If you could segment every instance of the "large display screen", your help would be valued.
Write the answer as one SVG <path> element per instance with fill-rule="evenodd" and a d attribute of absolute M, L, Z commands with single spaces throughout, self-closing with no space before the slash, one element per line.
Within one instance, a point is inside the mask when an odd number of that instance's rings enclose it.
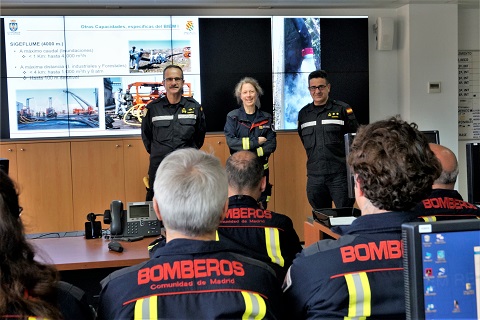
<path fill-rule="evenodd" d="M 185 80 L 184 95 L 194 96 L 200 103 L 201 97 L 198 33 L 198 19 L 194 17 L 5 17 L 4 24 L 10 138 L 23 138 L 112 135 L 139 133 L 140 118 L 146 104 L 163 93 L 163 73 L 164 66 L 173 63 L 183 67 Z M 129 100 L 128 91 L 132 95 Z"/>
<path fill-rule="evenodd" d="M 298 111 L 312 100 L 308 90 L 308 73 L 321 68 L 328 72 L 331 85 L 330 97 L 350 104 L 360 123 L 368 123 L 368 17 L 222 17 L 140 16 L 82 16 L 16 17 L 2 17 L 0 57 L 1 69 L 0 138 L 21 139 L 60 137 L 82 137 L 120 135 L 140 135 L 141 116 L 146 112 L 146 105 L 163 94 L 163 69 L 173 63 L 183 67 L 185 80 L 184 95 L 193 97 L 202 104 L 206 116 L 207 132 L 223 132 L 226 116 L 229 111 L 239 107 L 233 93 L 235 86 L 245 76 L 256 78 L 265 92 L 260 100 L 262 110 L 274 114 L 276 130 L 296 129 Z"/>

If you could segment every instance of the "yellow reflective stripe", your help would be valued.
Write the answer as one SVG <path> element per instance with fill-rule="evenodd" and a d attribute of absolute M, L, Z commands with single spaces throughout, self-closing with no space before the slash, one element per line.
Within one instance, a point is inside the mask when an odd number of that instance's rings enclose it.
<path fill-rule="evenodd" d="M 349 303 L 348 316 L 343 319 L 357 319 L 362 320 L 371 315 L 371 292 L 369 283 L 367 275 L 364 271 L 360 273 L 350 274 L 345 274 L 345 279 L 347 284 L 349 295 Z"/>
<path fill-rule="evenodd" d="M 242 138 L 243 151 L 244 150 L 249 150 L 250 148 L 249 138 L 247 137 L 246 137 Z"/>
<path fill-rule="evenodd" d="M 265 318 L 266 314 L 266 305 L 264 299 L 260 295 L 256 293 L 246 292 L 242 291 L 242 295 L 244 299 L 245 305 L 245 311 L 241 319 L 261 319 Z"/>
<path fill-rule="evenodd" d="M 426 222 L 433 222 L 437 221 L 436 216 L 422 216 L 421 218 Z"/>
<path fill-rule="evenodd" d="M 284 259 L 282 256 L 281 252 L 279 236 L 279 232 L 277 228 L 265 228 L 266 249 L 269 256 L 272 262 L 283 267 L 284 265 Z"/>
<path fill-rule="evenodd" d="M 262 147 L 258 147 L 257 150 L 257 156 L 260 157 L 264 155 L 264 152 Z"/>
<path fill-rule="evenodd" d="M 269 202 L 271 197 L 272 196 L 267 196 L 266 198 L 266 202 Z"/>
<path fill-rule="evenodd" d="M 158 296 L 150 296 L 152 297 L 148 298 L 149 302 L 149 309 L 150 317 L 149 319 L 153 320 L 157 320 L 158 318 L 158 304 L 157 302 Z"/>
<path fill-rule="evenodd" d="M 134 315 L 134 320 L 154 320 L 158 319 L 158 306 L 157 301 L 158 297 L 156 296 L 151 296 L 151 297 L 140 299 L 135 302 Z"/>
<path fill-rule="evenodd" d="M 269 164 L 267 163 L 265 164 L 264 165 L 264 170 L 268 169 L 269 168 Z"/>
<path fill-rule="evenodd" d="M 216 241 L 217 241 L 221 240 L 219 238 L 219 234 L 217 229 L 216 232 Z"/>

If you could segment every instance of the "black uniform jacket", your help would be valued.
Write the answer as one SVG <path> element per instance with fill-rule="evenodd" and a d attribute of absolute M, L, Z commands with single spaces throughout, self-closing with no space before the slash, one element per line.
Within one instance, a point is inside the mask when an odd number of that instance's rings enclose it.
<path fill-rule="evenodd" d="M 240 254 L 230 252 L 219 241 L 206 241 L 183 239 L 174 239 L 155 250 L 151 259 L 143 263 L 113 272 L 101 282 L 102 286 L 99 303 L 98 319 L 239 319 L 243 318 L 276 319 L 281 318 L 280 287 L 276 280 L 274 272 L 267 264 Z"/>
<path fill-rule="evenodd" d="M 347 104 L 343 102 L 329 99 L 324 107 L 320 107 L 314 106 L 313 102 L 305 106 L 299 111 L 298 120 L 298 132 L 307 154 L 307 174 L 314 174 L 318 175 L 331 174 L 346 171 L 344 134 L 349 133 L 355 133 L 358 127 L 358 123 L 351 107 Z"/>
<path fill-rule="evenodd" d="M 440 189 L 433 189 L 429 197 L 423 200 L 413 209 L 423 216 L 431 216 L 446 215 L 450 214 L 455 215 L 475 215 L 480 216 L 480 208 L 479 208 L 473 204 L 463 201 L 462 196 L 456 190 Z"/>
<path fill-rule="evenodd" d="M 260 208 L 256 200 L 249 196 L 239 195 L 229 197 L 229 207 L 226 218 L 222 221 L 218 229 L 218 234 L 219 240 L 230 247 L 240 250 L 244 254 L 268 263 L 276 272 L 280 283 L 283 282 L 284 277 L 296 254 L 300 252 L 302 249 L 298 235 L 294 229 L 292 221 L 288 216 Z"/>
<path fill-rule="evenodd" d="M 149 173 L 154 175 L 158 166 L 165 156 L 177 149 L 190 147 L 198 149 L 202 147 L 204 141 L 206 130 L 206 124 L 203 109 L 197 101 L 190 97 L 182 97 L 179 103 L 175 105 L 171 105 L 165 96 L 147 105 L 147 113 L 142 120 L 141 131 L 142 139 L 146 149 L 150 156 L 150 164 Z"/>
<path fill-rule="evenodd" d="M 253 151 L 259 158 L 266 169 L 265 165 L 267 165 L 269 156 L 276 150 L 276 132 L 273 130 L 272 117 L 269 113 L 264 112 L 257 108 L 256 112 L 256 116 L 253 122 L 251 122 L 247 119 L 247 115 L 243 106 L 228 113 L 224 130 L 226 140 L 230 150 L 230 154 L 243 150 Z M 260 146 L 258 140 L 259 137 L 264 137 L 268 140 Z"/>
<path fill-rule="evenodd" d="M 287 301 L 286 310 L 292 313 L 287 316 L 292 319 L 366 319 L 405 319 L 405 305 L 401 235 L 401 223 L 416 221 L 416 214 L 412 212 L 386 212 L 358 217 L 338 240 L 322 240 L 306 248 L 297 256 L 287 274 L 284 286 L 285 301 Z"/>

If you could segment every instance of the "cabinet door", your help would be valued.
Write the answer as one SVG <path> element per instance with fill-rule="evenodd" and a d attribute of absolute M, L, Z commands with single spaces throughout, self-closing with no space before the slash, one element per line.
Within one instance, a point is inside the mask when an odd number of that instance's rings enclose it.
<path fill-rule="evenodd" d="M 73 191 L 74 217 L 74 225 L 77 230 L 83 230 L 86 220 L 87 214 L 91 212 L 98 214 L 103 213 L 109 207 L 112 200 L 120 200 L 125 203 L 125 171 L 123 149 L 123 142 L 120 140 L 89 140 L 91 141 L 72 142 L 72 169 Z"/>
<path fill-rule="evenodd" d="M 149 155 L 145 149 L 142 141 L 139 137 L 138 139 L 125 139 L 124 144 L 125 177 L 125 186 L 126 200 L 127 202 L 144 201 L 146 196 L 146 187 L 143 180 L 144 177 L 148 177 Z"/>
<path fill-rule="evenodd" d="M 17 175 L 17 148 L 16 144 L 4 144 L 0 145 L 0 158 L 5 158 L 9 160 L 9 176 L 15 181 L 17 181 L 18 176 Z"/>
<path fill-rule="evenodd" d="M 222 134 L 213 134 L 211 135 L 207 135 L 205 138 L 204 144 L 201 149 L 202 150 L 208 153 L 214 154 L 221 162 L 224 166 L 229 155 L 229 150 L 227 145 L 225 136 Z"/>
<path fill-rule="evenodd" d="M 285 132 L 277 133 L 277 148 L 274 154 L 273 161 L 272 171 L 274 172 L 274 184 L 273 191 L 275 198 L 275 211 L 281 213 L 288 215 L 292 220 L 296 231 L 300 238 L 303 239 L 303 226 L 308 217 L 312 215 L 310 206 L 306 195 L 306 154 L 300 139 L 296 132 Z"/>
<path fill-rule="evenodd" d="M 72 180 L 71 175 L 70 142 L 53 142 L 51 143 L 41 143 L 17 144 L 17 161 L 18 183 L 20 195 L 20 205 L 23 206 L 22 219 L 27 233 L 35 233 L 69 231 L 73 230 Z"/>

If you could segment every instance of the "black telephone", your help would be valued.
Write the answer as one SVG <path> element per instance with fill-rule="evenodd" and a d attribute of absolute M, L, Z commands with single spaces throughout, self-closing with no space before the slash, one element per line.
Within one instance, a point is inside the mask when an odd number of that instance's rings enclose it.
<path fill-rule="evenodd" d="M 119 200 L 115 200 L 111 202 L 110 209 L 110 232 L 112 237 L 122 236 L 123 237 L 136 237 L 141 236 L 145 237 L 154 236 L 159 236 L 161 233 L 162 222 L 158 220 L 153 208 L 153 201 L 137 202 L 131 202 L 127 203 L 127 210 L 123 210 L 123 203 Z"/>

